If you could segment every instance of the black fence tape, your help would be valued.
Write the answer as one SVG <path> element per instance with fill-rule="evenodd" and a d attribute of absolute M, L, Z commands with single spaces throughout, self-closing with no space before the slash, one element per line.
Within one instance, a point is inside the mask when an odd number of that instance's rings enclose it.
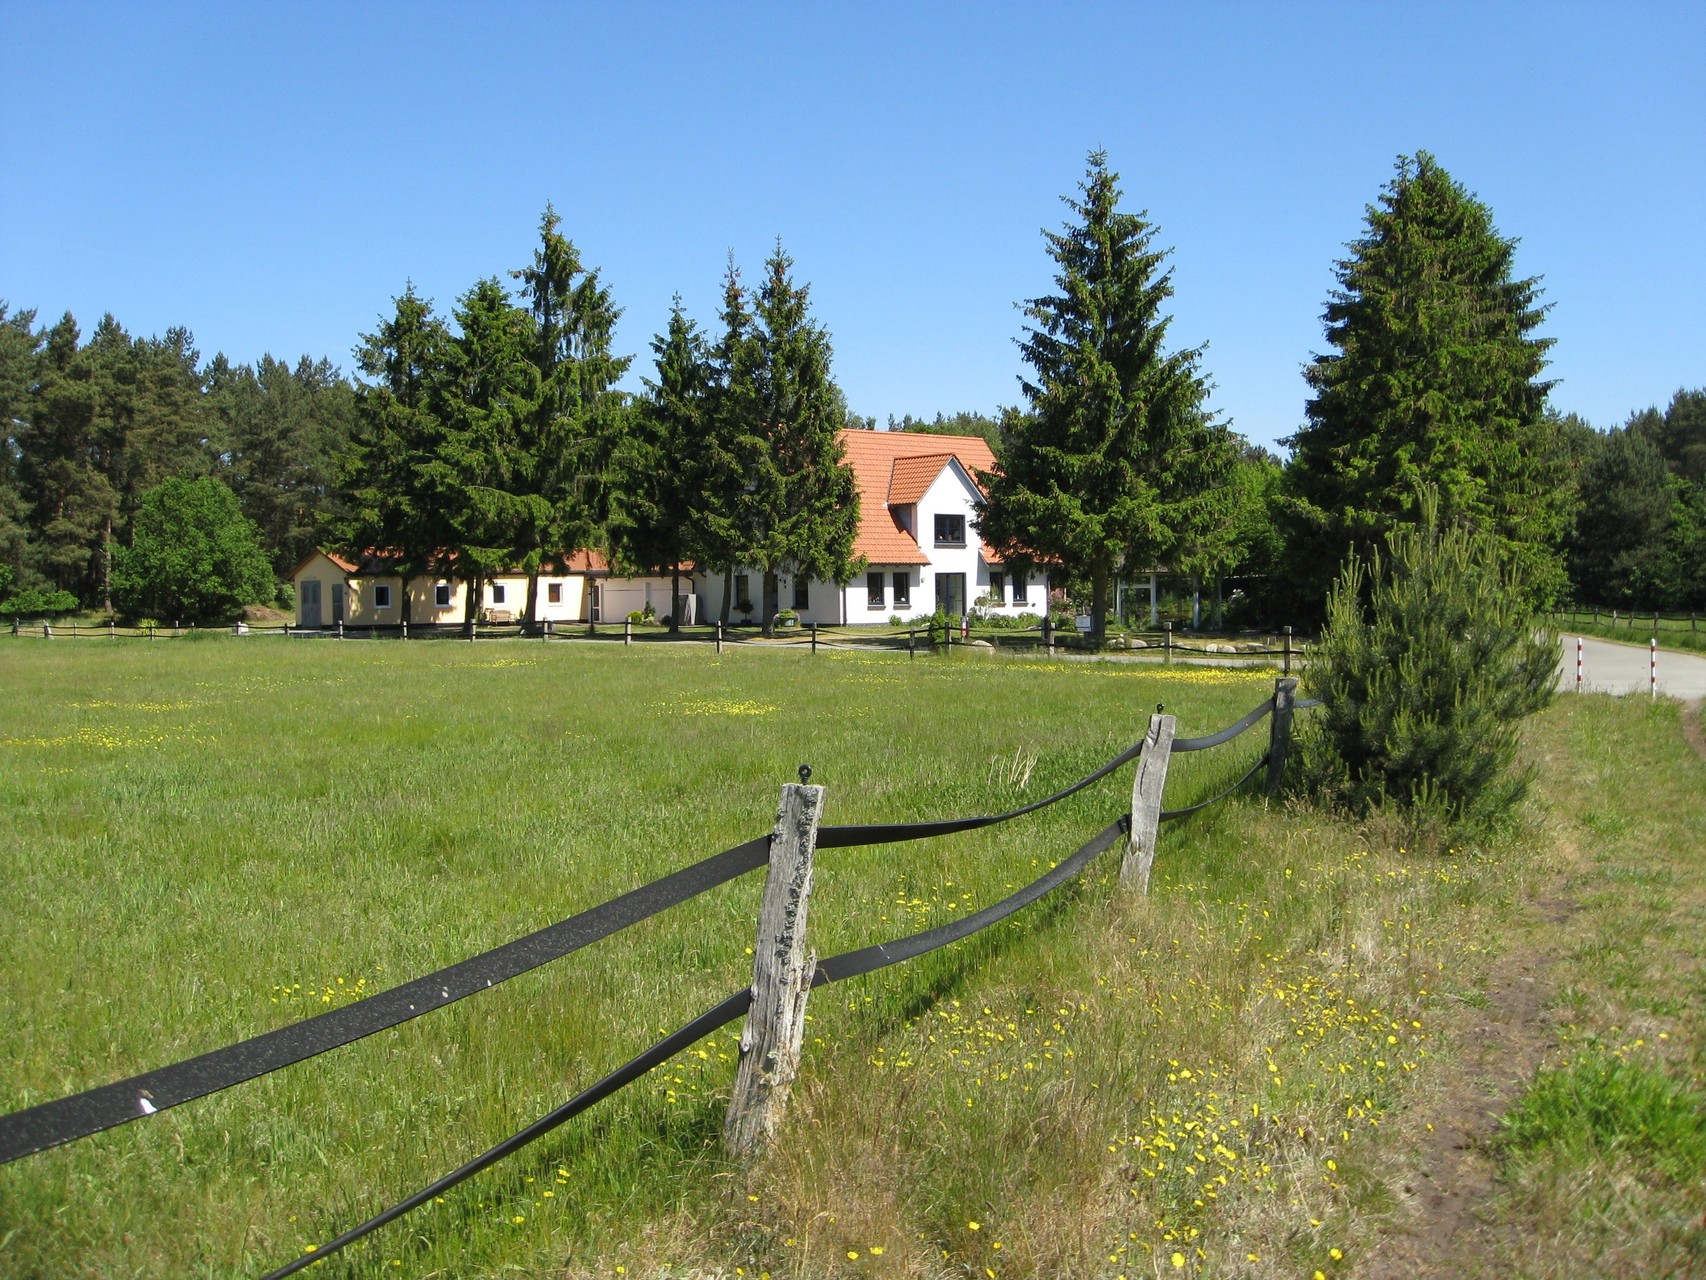
<path fill-rule="evenodd" d="M 1221 745 L 1239 736 L 1272 712 L 1274 701 L 1270 698 L 1232 725 L 1213 734 L 1194 738 L 1175 739 L 1170 749 L 1174 753 L 1196 752 Z"/>
<path fill-rule="evenodd" d="M 266 1275 L 261 1280 L 283 1280 L 386 1225 L 539 1138 L 643 1075 L 700 1039 L 740 1017 L 751 1004 L 751 988 L 734 993 L 557 1108 L 449 1174 L 348 1231 Z M 1036 880 L 998 902 L 950 924 L 818 961 L 812 983 L 813 988 L 867 974 L 917 957 L 972 936 L 1033 903 L 1078 874 L 1093 859 L 1112 845 L 1128 828 L 1128 818 L 1122 817 Z"/>
<path fill-rule="evenodd" d="M 476 956 L 368 998 L 176 1064 L 0 1117 L 0 1164 L 149 1115 L 342 1046 L 430 1012 L 543 965 L 768 863 L 769 837 L 764 836 L 722 852 L 598 906 Z"/>

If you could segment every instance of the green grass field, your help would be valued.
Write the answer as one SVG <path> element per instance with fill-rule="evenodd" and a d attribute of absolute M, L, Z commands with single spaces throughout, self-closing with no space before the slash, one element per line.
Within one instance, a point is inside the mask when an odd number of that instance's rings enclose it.
<path fill-rule="evenodd" d="M 1268 694 L 1272 676 L 985 657 L 944 658 L 511 643 L 416 645 L 214 639 L 156 643 L 0 644 L 0 892 L 0 1108 L 12 1110 L 220 1046 L 466 957 L 769 829 L 778 787 L 809 761 L 834 823 L 954 816 L 1011 807 L 1073 780 L 1133 741 L 1162 701 L 1188 735 L 1221 727 Z M 318 1269 L 321 1275 L 930 1276 L 1331 1274 L 1350 1266 L 1392 1207 L 1382 1127 L 1451 1056 L 1450 1018 L 1474 1002 L 1527 867 L 1469 850 L 1427 859 L 1345 826 L 1247 799 L 1164 830 L 1151 899 L 1120 894 L 1112 854 L 1069 891 L 955 949 L 817 994 L 787 1132 L 775 1152 L 745 1168 L 724 1162 L 717 1140 L 733 1067 L 733 1027 L 516 1157 Z M 287 1260 L 475 1155 L 749 979 L 757 874 L 483 995 L 272 1076 L 0 1169 L 0 1271 L 9 1276 L 251 1276 Z M 1004 896 L 1128 806 L 1127 771 L 1039 815 L 979 834 L 819 856 L 810 930 L 820 955 L 917 930 Z M 1226 749 L 1176 758 L 1167 803 L 1208 795 L 1262 751 L 1261 731 Z M 1572 700 L 1547 718 L 1555 736 L 1584 714 Z"/>

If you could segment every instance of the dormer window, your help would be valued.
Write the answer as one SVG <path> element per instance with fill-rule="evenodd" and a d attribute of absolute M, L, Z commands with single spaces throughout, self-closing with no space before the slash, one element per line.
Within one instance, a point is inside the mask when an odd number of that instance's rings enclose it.
<path fill-rule="evenodd" d="M 934 517 L 935 545 L 939 547 L 962 547 L 966 545 L 965 530 L 965 516 L 961 514 L 938 514 Z"/>

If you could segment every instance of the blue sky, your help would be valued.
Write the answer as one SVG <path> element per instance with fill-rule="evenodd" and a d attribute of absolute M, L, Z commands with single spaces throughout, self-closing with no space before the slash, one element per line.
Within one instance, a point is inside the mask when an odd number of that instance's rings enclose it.
<path fill-rule="evenodd" d="M 1133 209 L 1147 209 L 1174 257 L 1173 345 L 1205 343 L 1215 405 L 1250 439 L 1269 444 L 1298 426 L 1333 266 L 1401 153 L 1426 149 L 1491 206 L 1501 232 L 1520 238 L 1518 270 L 1543 276 L 1558 406 L 1606 427 L 1681 387 L 1706 385 L 1706 74 L 1706 5 L 1005 5 L 39 4 L 0 0 L 0 298 L 53 319 L 69 308 L 88 329 L 108 309 L 135 333 L 189 326 L 205 356 L 324 355 L 349 370 L 351 348 L 410 279 L 445 312 L 475 280 L 525 264 L 547 199 L 624 308 L 618 349 L 636 354 L 634 388 L 675 291 L 709 325 L 729 251 L 752 280 L 779 235 L 835 343 L 835 372 L 856 411 L 877 416 L 981 410 L 1019 401 L 1016 302 L 1050 288 L 1040 229 L 1059 225 L 1090 149 L 1105 148 Z"/>

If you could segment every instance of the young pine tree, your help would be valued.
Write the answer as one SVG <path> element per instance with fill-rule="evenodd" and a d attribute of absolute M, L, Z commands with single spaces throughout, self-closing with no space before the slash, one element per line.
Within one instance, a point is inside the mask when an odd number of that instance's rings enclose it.
<path fill-rule="evenodd" d="M 1434 824 L 1474 831 L 1498 820 L 1522 796 L 1528 780 L 1514 765 L 1520 722 L 1550 701 L 1558 657 L 1555 637 L 1537 629 L 1527 581 L 1493 536 L 1446 517 L 1439 492 L 1424 487 L 1416 498 L 1417 523 L 1399 525 L 1385 534 L 1386 553 L 1352 554 L 1329 598 L 1326 627 L 1303 675 L 1304 690 L 1323 701 L 1305 734 L 1304 784 L 1320 798 L 1358 815 L 1393 805 L 1420 830 Z"/>

